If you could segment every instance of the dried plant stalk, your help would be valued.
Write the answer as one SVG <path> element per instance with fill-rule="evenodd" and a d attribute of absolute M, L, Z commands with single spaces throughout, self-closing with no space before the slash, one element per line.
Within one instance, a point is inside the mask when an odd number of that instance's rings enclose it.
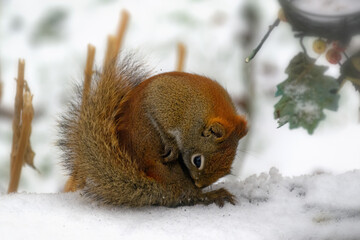
<path fill-rule="evenodd" d="M 29 137 L 24 159 L 24 165 L 25 163 L 31 167 L 36 170 L 36 168 L 34 164 L 34 158 L 35 154 L 31 146 L 30 139 Z M 31 95 L 31 92 L 29 88 L 26 80 L 24 80 L 24 83 L 25 93 L 27 93 Z M 30 135 L 31 133 L 31 124 L 30 126 Z"/>
<path fill-rule="evenodd" d="M 177 60 L 177 64 L 176 71 L 183 71 L 184 67 L 184 63 L 186 51 L 185 45 L 182 43 L 178 43 L 177 50 L 178 48 L 177 58 L 178 56 Z"/>
<path fill-rule="evenodd" d="M 121 14 L 121 18 L 119 22 L 115 45 L 114 51 L 115 51 L 114 55 L 116 58 L 118 54 L 121 48 L 121 47 L 125 33 L 126 30 L 128 25 L 129 19 L 129 12 L 125 10 L 122 10 Z"/>
<path fill-rule="evenodd" d="M 70 176 L 67 181 L 64 187 L 64 190 L 62 191 L 67 192 L 72 192 L 76 191 L 76 187 L 75 178 L 72 176 Z"/>
<path fill-rule="evenodd" d="M 115 50 L 114 52 L 115 47 L 116 37 L 112 35 L 109 35 L 108 37 L 106 53 L 105 58 L 104 64 L 103 68 L 106 69 L 110 63 L 112 63 L 114 59 L 115 55 L 114 56 Z"/>
<path fill-rule="evenodd" d="M 33 117 L 34 113 L 32 103 L 32 96 L 27 90 L 24 94 L 24 104 L 22 112 L 22 125 L 16 153 L 12 166 L 10 174 L 10 181 L 8 191 L 8 193 L 16 192 L 18 187 L 24 157 L 26 150 L 28 146 L 31 130 L 31 124 Z"/>
<path fill-rule="evenodd" d="M 18 141 L 20 134 L 20 123 L 21 111 L 23 107 L 23 100 L 24 78 L 24 72 L 25 64 L 24 60 L 20 59 L 18 63 L 18 71 L 17 86 L 15 100 L 14 110 L 14 114 L 12 126 L 13 134 L 12 145 L 11 158 L 10 169 L 14 168 L 13 167 L 13 163 L 15 162 L 16 152 Z"/>
<path fill-rule="evenodd" d="M 88 95 L 90 90 L 91 85 L 91 81 L 92 77 L 94 60 L 95 54 L 95 48 L 93 45 L 89 44 L 88 43 L 87 55 L 86 66 L 84 72 L 84 80 L 83 97 L 82 102 L 86 101 Z"/>
<path fill-rule="evenodd" d="M 116 36 L 110 35 L 108 37 L 107 47 L 106 54 L 104 62 L 104 69 L 108 67 L 108 64 L 112 63 L 116 63 L 114 62 L 118 55 L 119 50 L 121 49 L 121 45 L 126 31 L 129 19 L 129 13 L 125 10 L 123 10 L 121 14 L 121 19 L 119 20 L 119 24 Z"/>

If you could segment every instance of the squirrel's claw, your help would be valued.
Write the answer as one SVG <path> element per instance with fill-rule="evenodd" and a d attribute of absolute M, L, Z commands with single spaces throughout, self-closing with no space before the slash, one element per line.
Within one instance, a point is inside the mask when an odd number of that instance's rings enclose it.
<path fill-rule="evenodd" d="M 225 189 L 224 188 L 220 188 L 220 189 L 213 191 L 205 193 L 206 197 L 205 198 L 204 204 L 208 205 L 209 204 L 214 203 L 221 208 L 222 207 L 224 206 L 225 202 L 228 202 L 235 206 L 236 202 L 236 197 L 229 192 Z"/>

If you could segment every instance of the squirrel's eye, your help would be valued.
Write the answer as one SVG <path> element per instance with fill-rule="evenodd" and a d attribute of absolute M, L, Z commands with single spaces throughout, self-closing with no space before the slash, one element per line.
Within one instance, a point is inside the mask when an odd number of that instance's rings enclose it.
<path fill-rule="evenodd" d="M 202 169 L 204 166 L 204 159 L 203 155 L 197 154 L 196 154 L 191 157 L 191 161 L 194 166 L 200 170 L 202 170 Z"/>

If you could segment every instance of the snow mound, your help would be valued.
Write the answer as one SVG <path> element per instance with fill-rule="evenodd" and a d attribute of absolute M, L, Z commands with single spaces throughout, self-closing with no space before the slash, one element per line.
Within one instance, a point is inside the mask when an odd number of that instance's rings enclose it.
<path fill-rule="evenodd" d="M 218 183 L 213 188 L 225 187 L 237 196 L 238 204 L 234 206 L 227 204 L 222 209 L 214 205 L 172 208 L 158 207 L 147 207 L 134 209 L 122 207 L 108 207 L 100 206 L 81 197 L 79 193 L 38 194 L 24 193 L 6 195 L 0 193 L 0 235 L 2 239 L 143 239 L 245 239 L 249 240 L 256 239 L 360 239 L 360 170 L 356 170 L 339 175 L 324 174 L 299 176 L 291 178 L 282 176 L 277 169 L 273 168 L 267 173 L 263 173 L 258 176 L 251 176 L 243 181 Z"/>

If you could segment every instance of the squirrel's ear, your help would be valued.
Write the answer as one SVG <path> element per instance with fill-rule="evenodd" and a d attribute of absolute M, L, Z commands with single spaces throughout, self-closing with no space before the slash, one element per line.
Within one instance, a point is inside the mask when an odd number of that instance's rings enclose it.
<path fill-rule="evenodd" d="M 241 116 L 238 115 L 236 118 L 236 126 L 235 130 L 238 137 L 240 138 L 246 135 L 248 131 L 247 122 L 245 118 Z"/>
<path fill-rule="evenodd" d="M 225 120 L 221 118 L 213 118 L 208 122 L 207 126 L 203 132 L 202 135 L 205 137 L 214 137 L 216 141 L 221 141 L 224 139 L 233 131 L 234 127 L 233 127 Z"/>
<path fill-rule="evenodd" d="M 244 117 L 240 116 L 236 116 L 235 121 L 235 122 L 230 124 L 229 122 L 219 117 L 211 119 L 208 123 L 206 128 L 205 129 L 202 134 L 205 137 L 213 137 L 217 142 L 222 141 L 228 137 L 233 132 L 240 138 L 246 135 L 247 133 L 247 122 Z"/>

